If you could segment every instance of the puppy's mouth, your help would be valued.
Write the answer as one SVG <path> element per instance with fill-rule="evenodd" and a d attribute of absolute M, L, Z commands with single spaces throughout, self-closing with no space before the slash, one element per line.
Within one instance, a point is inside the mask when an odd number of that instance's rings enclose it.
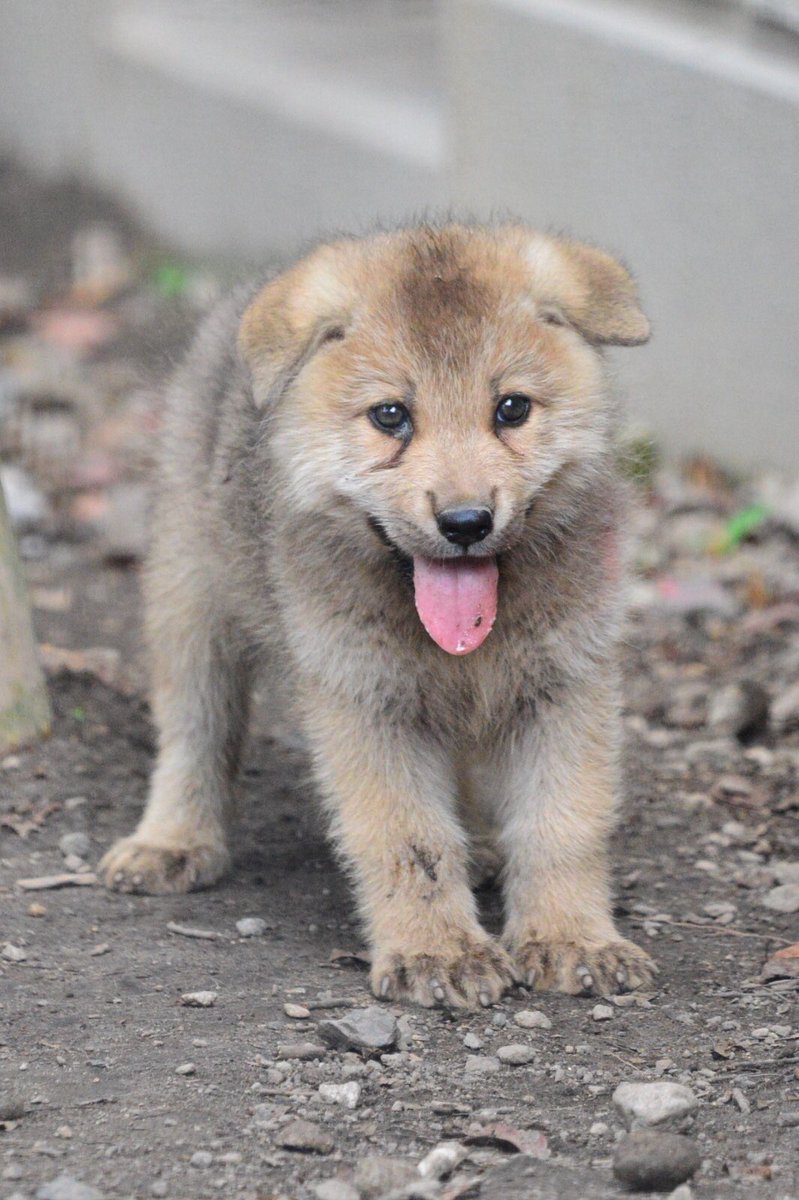
<path fill-rule="evenodd" d="M 452 655 L 463 656 L 477 649 L 485 641 L 493 626 L 497 615 L 499 570 L 496 557 L 456 557 L 437 560 L 420 555 L 409 556 L 398 548 L 379 521 L 370 516 L 369 524 L 380 539 L 392 552 L 404 576 L 412 575 L 416 610 L 427 633 L 441 649 Z"/>

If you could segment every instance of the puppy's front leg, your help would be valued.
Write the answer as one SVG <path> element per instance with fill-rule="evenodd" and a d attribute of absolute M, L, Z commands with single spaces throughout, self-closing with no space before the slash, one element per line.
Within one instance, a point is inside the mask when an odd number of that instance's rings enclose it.
<path fill-rule="evenodd" d="M 480 927 L 467 876 L 466 838 L 455 817 L 455 782 L 453 770 L 443 750 L 409 729 L 381 726 L 363 713 L 317 695 L 309 709 L 308 734 L 311 741 L 317 777 L 332 813 L 334 834 L 352 871 L 372 950 L 371 987 L 381 999 L 406 997 L 428 1007 L 439 1003 L 466 1008 L 493 1003 L 513 981 L 509 957 Z"/>
<path fill-rule="evenodd" d="M 514 957 L 520 977 L 538 990 L 552 989 L 575 994 L 583 992 L 612 993 L 650 983 L 656 968 L 647 954 L 618 934 L 611 913 L 607 844 L 614 819 L 617 787 L 615 762 L 618 738 L 617 706 L 613 686 L 603 684 L 571 693 L 540 710 L 533 728 L 509 748 L 498 765 L 502 816 L 501 842 L 506 855 L 506 942 Z"/>

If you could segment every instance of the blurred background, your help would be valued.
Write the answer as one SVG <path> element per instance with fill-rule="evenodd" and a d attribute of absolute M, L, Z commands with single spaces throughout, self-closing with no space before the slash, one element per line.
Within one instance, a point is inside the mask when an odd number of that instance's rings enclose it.
<path fill-rule="evenodd" d="M 481 218 L 510 215 L 596 241 L 624 257 L 637 274 L 657 334 L 648 349 L 618 358 L 633 418 L 667 449 L 712 451 L 733 464 L 794 466 L 799 433 L 799 339 L 795 334 L 799 281 L 799 0 L 4 0 L 0 7 L 0 148 L 49 179 L 67 174 L 100 184 L 184 257 L 251 264 L 283 259 L 323 233 L 353 231 L 449 209 Z"/>

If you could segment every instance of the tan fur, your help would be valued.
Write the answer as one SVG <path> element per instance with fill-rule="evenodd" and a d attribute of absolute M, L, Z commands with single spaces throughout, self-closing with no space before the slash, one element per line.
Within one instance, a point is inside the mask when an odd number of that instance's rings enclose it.
<path fill-rule="evenodd" d="M 228 868 L 227 825 L 253 670 L 265 667 L 289 675 L 336 844 L 350 870 L 373 954 L 372 985 L 379 996 L 468 1006 L 495 1001 L 515 978 L 569 992 L 604 991 L 646 983 L 654 968 L 645 954 L 619 937 L 612 922 L 606 846 L 617 803 L 618 724 L 615 655 L 620 609 L 616 544 L 622 497 L 614 467 L 615 406 L 608 393 L 600 344 L 644 342 L 649 331 L 627 271 L 601 251 L 511 225 L 492 229 L 445 225 L 325 245 L 256 293 L 238 294 L 212 316 L 170 389 L 166 413 L 162 481 L 146 597 L 160 753 L 146 812 L 136 832 L 111 849 L 102 864 L 109 886 L 131 891 L 181 891 L 208 885 Z M 495 528 L 475 552 L 498 556 L 500 579 L 498 622 L 481 647 L 466 657 L 450 657 L 429 639 L 415 611 L 407 563 L 456 553 L 437 531 L 435 512 L 460 504 L 491 507 Z M 476 864 L 502 863 L 507 921 L 502 946 L 481 929 L 469 878 Z M 367 411 L 386 401 L 412 407 L 414 434 L 407 444 L 375 428 Z M 522 391 L 535 400 L 529 421 L 515 429 L 494 427 L 496 397 Z"/>

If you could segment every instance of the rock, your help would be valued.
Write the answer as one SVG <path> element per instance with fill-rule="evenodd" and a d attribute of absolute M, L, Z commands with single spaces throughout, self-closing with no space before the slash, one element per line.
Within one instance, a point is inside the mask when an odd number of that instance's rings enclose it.
<path fill-rule="evenodd" d="M 499 1057 L 489 1056 L 468 1055 L 466 1058 L 465 1067 L 466 1074 L 473 1076 L 498 1072 L 501 1065 Z"/>
<path fill-rule="evenodd" d="M 359 1192 L 350 1184 L 342 1180 L 334 1179 L 329 1179 L 310 1185 L 318 1200 L 359 1200 Z"/>
<path fill-rule="evenodd" d="M 85 859 L 91 854 L 91 843 L 87 834 L 79 831 L 65 833 L 59 840 L 59 850 L 65 858 L 75 855 L 80 859 Z"/>
<path fill-rule="evenodd" d="M 210 1167 L 213 1162 L 213 1154 L 208 1151 L 199 1150 L 192 1154 L 190 1161 L 190 1165 L 203 1169 Z"/>
<path fill-rule="evenodd" d="M 548 1030 L 552 1028 L 552 1021 L 542 1012 L 538 1010 L 522 1010 L 515 1015 L 514 1020 L 516 1024 L 523 1028 L 530 1029 L 537 1028 Z"/>
<path fill-rule="evenodd" d="M 607 1005 L 597 1004 L 592 1010 L 591 1016 L 594 1021 L 599 1022 L 607 1021 L 613 1019 L 614 1013 L 613 1008 Z"/>
<path fill-rule="evenodd" d="M 672 1192 L 668 1196 L 667 1200 L 693 1200 L 693 1193 L 688 1184 L 682 1184 Z"/>
<path fill-rule="evenodd" d="M 213 1007 L 218 997 L 218 992 L 209 990 L 181 994 L 180 1000 L 181 1005 L 189 1007 L 206 1008 Z"/>
<path fill-rule="evenodd" d="M 781 884 L 799 884 L 799 861 L 783 861 L 781 862 L 771 862 L 770 866 L 778 883 Z"/>
<path fill-rule="evenodd" d="M 323 1083 L 319 1085 L 319 1094 L 322 1099 L 330 1103 L 338 1104 L 348 1109 L 354 1110 L 357 1106 L 360 1098 L 361 1088 L 357 1082 L 350 1081 L 345 1083 Z"/>
<path fill-rule="evenodd" d="M 36 1193 L 36 1200 L 102 1200 L 102 1195 L 96 1188 L 83 1183 L 67 1173 L 63 1173 L 52 1180 L 40 1186 Z"/>
<path fill-rule="evenodd" d="M 715 729 L 739 738 L 743 738 L 764 728 L 768 722 L 770 697 L 762 686 L 753 680 L 742 680 L 721 688 L 710 700 L 708 711 L 708 724 Z"/>
<path fill-rule="evenodd" d="M 469 1032 L 463 1037 L 463 1044 L 466 1049 L 473 1050 L 480 1050 L 483 1046 L 483 1041 L 476 1034 Z"/>
<path fill-rule="evenodd" d="M 5 1094 L 0 1097 L 0 1121 L 9 1121 L 21 1119 L 26 1113 L 26 1108 L 24 1100 L 20 1097 L 12 1095 Z"/>
<path fill-rule="evenodd" d="M 27 952 L 22 948 L 17 946 L 7 941 L 0 952 L 0 957 L 9 962 L 15 963 L 24 962 L 27 958 Z"/>
<path fill-rule="evenodd" d="M 175 1071 L 176 1074 L 183 1076 L 190 1076 L 195 1074 L 196 1070 L 196 1065 L 191 1062 L 187 1062 L 178 1066 Z"/>
<path fill-rule="evenodd" d="M 236 923 L 236 928 L 240 936 L 246 938 L 263 936 L 267 929 L 267 922 L 261 918 L 253 917 L 248 917 L 240 919 Z"/>
<path fill-rule="evenodd" d="M 763 905 L 773 911 L 785 914 L 791 914 L 799 911 L 799 883 L 786 883 L 774 888 L 766 894 L 762 901 Z"/>
<path fill-rule="evenodd" d="M 497 1056 L 502 1063 L 513 1065 L 525 1065 L 531 1062 L 535 1058 L 535 1053 L 533 1049 L 526 1045 L 517 1043 L 500 1047 L 497 1051 Z"/>
<path fill-rule="evenodd" d="M 334 1141 L 326 1132 L 317 1125 L 301 1119 L 293 1121 L 282 1130 L 277 1139 L 277 1144 L 285 1149 L 298 1152 L 316 1153 L 325 1155 L 331 1153 L 334 1149 Z"/>
<path fill-rule="evenodd" d="M 277 1048 L 277 1058 L 285 1060 L 292 1060 L 308 1061 L 323 1058 L 327 1052 L 327 1048 L 319 1043 L 307 1042 L 279 1044 Z"/>
<path fill-rule="evenodd" d="M 424 1157 L 418 1165 L 418 1172 L 424 1178 L 439 1180 L 443 1179 L 450 1175 L 467 1156 L 469 1152 L 468 1148 L 455 1141 L 447 1141 L 436 1146 Z"/>
<path fill-rule="evenodd" d="M 799 723 L 799 683 L 793 685 L 776 697 L 771 706 L 771 714 L 774 725 L 779 728 L 783 728 Z"/>
<path fill-rule="evenodd" d="M 356 1050 L 366 1053 L 374 1053 L 383 1050 L 388 1050 L 396 1044 L 399 1034 L 396 1018 L 384 1008 L 373 1005 L 368 1007 L 354 1010 L 341 1019 L 330 1019 L 321 1021 L 318 1026 L 318 1034 L 328 1045 L 335 1048 Z"/>
<path fill-rule="evenodd" d="M 631 1189 L 647 1191 L 667 1191 L 680 1185 L 692 1176 L 700 1166 L 701 1159 L 696 1143 L 685 1135 L 642 1129 L 637 1129 L 625 1136 L 616 1148 L 613 1160 L 613 1173 L 617 1179 Z"/>
<path fill-rule="evenodd" d="M 283 1005 L 285 1015 L 292 1019 L 306 1019 L 310 1017 L 310 1010 L 301 1005 L 288 1002 Z"/>
<path fill-rule="evenodd" d="M 362 1200 L 377 1200 L 387 1194 L 399 1190 L 409 1183 L 420 1180 L 419 1172 L 413 1163 L 403 1159 L 380 1156 L 367 1156 L 358 1161 L 354 1169 L 353 1183 Z"/>
<path fill-rule="evenodd" d="M 627 1082 L 619 1085 L 613 1095 L 613 1103 L 620 1112 L 629 1128 L 634 1129 L 644 1126 L 653 1126 L 685 1117 L 698 1106 L 698 1099 L 689 1087 L 670 1081 L 651 1082 Z"/>

